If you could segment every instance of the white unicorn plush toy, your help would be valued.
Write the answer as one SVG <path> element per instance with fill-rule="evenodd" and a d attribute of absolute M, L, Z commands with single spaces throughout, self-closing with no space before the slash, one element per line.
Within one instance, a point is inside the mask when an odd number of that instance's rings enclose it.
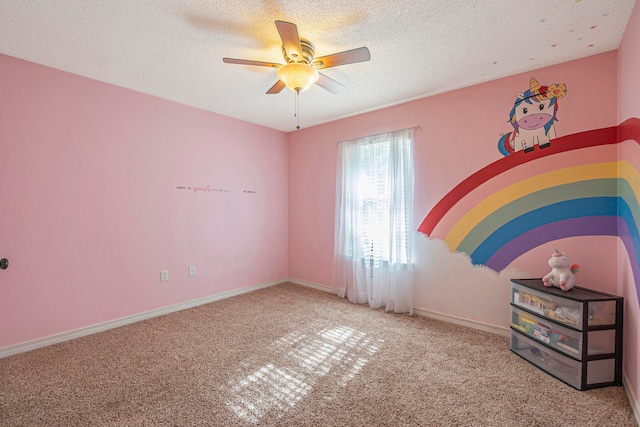
<path fill-rule="evenodd" d="M 552 286 L 557 287 L 564 291 L 568 291 L 575 286 L 575 275 L 579 269 L 579 265 L 577 264 L 571 265 L 566 254 L 555 249 L 554 252 L 548 262 L 549 266 L 552 268 L 551 272 L 542 278 L 544 286 L 548 287 Z"/>

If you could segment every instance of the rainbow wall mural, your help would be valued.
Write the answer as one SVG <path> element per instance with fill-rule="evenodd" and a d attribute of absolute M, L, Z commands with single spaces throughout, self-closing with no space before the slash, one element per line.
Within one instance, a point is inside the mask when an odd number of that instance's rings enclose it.
<path fill-rule="evenodd" d="M 637 290 L 640 296 L 640 119 L 634 118 L 626 121 L 619 126 L 583 132 L 554 139 L 550 147 L 529 152 L 518 151 L 498 160 L 468 177 L 447 194 L 429 213 L 419 227 L 419 231 L 444 241 L 451 250 L 468 254 L 474 264 L 484 265 L 498 271 L 502 270 L 518 257 L 530 250 L 550 241 L 566 237 L 606 235 L 619 237 L 623 242 L 631 262 Z M 618 158 L 618 144 L 625 141 L 635 141 L 638 154 L 632 161 Z"/>

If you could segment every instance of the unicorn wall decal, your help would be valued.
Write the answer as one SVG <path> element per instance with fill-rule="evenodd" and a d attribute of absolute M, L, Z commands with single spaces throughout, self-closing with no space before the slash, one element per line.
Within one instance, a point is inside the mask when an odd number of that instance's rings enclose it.
<path fill-rule="evenodd" d="M 550 140 L 556 137 L 554 122 L 557 121 L 556 114 L 558 107 L 557 100 L 565 96 L 567 91 L 565 84 L 553 84 L 549 86 L 541 86 L 535 78 L 531 77 L 529 90 L 516 94 L 516 100 L 509 116 L 509 121 L 515 130 L 504 135 L 498 141 L 498 149 L 505 156 L 520 150 L 527 152 L 533 151 L 536 144 L 542 149 L 550 146 Z"/>

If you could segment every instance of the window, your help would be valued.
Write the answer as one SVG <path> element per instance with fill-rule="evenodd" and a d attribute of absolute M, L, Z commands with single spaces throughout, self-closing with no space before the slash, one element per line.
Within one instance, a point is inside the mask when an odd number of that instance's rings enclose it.
<path fill-rule="evenodd" d="M 413 191 L 413 129 L 409 129 L 340 143 L 338 158 L 334 278 L 333 285 L 339 295 L 346 296 L 354 302 L 380 301 L 389 307 L 390 292 L 397 281 L 405 281 L 401 284 L 410 288 L 411 270 Z"/>

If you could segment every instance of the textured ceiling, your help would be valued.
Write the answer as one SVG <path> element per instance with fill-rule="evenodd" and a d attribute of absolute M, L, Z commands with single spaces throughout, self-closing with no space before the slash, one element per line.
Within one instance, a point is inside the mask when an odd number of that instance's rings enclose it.
<path fill-rule="evenodd" d="M 338 0 L 330 1 L 276 0 L 0 0 L 0 53 L 287 132 L 296 129 L 295 94 L 287 89 L 276 95 L 264 94 L 277 80 L 276 69 L 222 63 L 223 56 L 269 62 L 283 62 L 280 39 L 273 21 L 282 20 L 297 23 L 299 35 L 315 43 L 317 57 L 364 46 L 369 47 L 371 61 L 325 69 L 323 73 L 345 85 L 347 89 L 335 95 L 315 85 L 299 97 L 301 127 L 306 127 L 562 62 L 613 50 L 619 46 L 635 0 Z"/>

